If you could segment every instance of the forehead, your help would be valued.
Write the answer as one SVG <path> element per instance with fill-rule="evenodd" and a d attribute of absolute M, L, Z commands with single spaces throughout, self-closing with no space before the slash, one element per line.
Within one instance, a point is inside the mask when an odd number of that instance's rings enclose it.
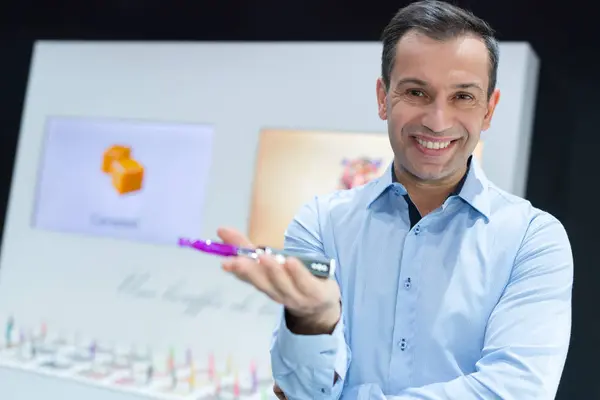
<path fill-rule="evenodd" d="M 436 40 L 418 32 L 412 31 L 403 36 L 397 44 L 394 65 L 390 79 L 394 80 L 409 77 L 421 79 L 433 85 L 443 85 L 457 83 L 462 83 L 466 81 L 477 83 L 486 88 L 489 80 L 489 57 L 487 49 L 482 39 L 469 35 L 461 36 L 444 40 Z"/>

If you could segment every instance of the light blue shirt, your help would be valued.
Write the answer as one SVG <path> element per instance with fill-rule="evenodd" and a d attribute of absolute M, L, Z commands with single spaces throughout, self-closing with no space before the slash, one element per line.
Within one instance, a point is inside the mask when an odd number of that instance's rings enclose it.
<path fill-rule="evenodd" d="M 382 177 L 361 187 L 314 198 L 300 210 L 286 232 L 285 249 L 305 254 L 316 253 L 337 260 L 336 278 L 342 292 L 342 318 L 331 335 L 296 335 L 290 332 L 283 318 L 275 331 L 271 350 L 272 370 L 275 381 L 289 399 L 401 400 L 554 399 L 562 372 L 570 340 L 573 261 L 569 240 L 561 223 L 551 215 L 534 207 L 527 201 L 502 191 L 487 179 L 474 159 L 459 195 L 450 196 L 441 207 L 423 218 L 411 229 L 405 187 L 393 181 L 391 165 Z M 333 384 L 336 373 L 340 378 Z"/>

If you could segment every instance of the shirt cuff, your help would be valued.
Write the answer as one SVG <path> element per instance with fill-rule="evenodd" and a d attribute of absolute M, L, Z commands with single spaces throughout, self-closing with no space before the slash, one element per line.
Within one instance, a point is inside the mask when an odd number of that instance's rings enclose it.
<path fill-rule="evenodd" d="M 334 370 L 344 381 L 347 368 L 347 358 L 348 354 L 344 334 L 344 328 L 343 317 L 339 321 L 331 334 L 307 335 L 300 335 L 292 333 L 288 328 L 286 323 L 285 316 L 280 321 L 280 326 L 278 330 L 278 338 L 277 343 L 280 356 L 287 362 L 302 367 L 308 367 L 320 369 L 329 369 Z"/>

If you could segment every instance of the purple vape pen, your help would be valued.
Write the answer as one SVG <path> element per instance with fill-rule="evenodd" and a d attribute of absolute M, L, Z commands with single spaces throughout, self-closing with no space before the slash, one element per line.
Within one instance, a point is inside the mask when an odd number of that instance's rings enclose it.
<path fill-rule="evenodd" d="M 255 249 L 244 248 L 226 244 L 209 240 L 195 240 L 184 238 L 180 238 L 178 242 L 179 246 L 184 247 L 188 247 L 206 253 L 225 257 L 238 256 L 244 256 L 249 258 L 256 259 L 262 254 L 273 255 L 278 262 L 284 263 L 286 257 L 295 257 L 301 261 L 313 275 L 322 278 L 334 278 L 336 264 L 334 259 L 329 259 L 319 256 L 313 256 L 299 255 L 289 252 L 273 249 L 269 247 L 262 247 Z"/>

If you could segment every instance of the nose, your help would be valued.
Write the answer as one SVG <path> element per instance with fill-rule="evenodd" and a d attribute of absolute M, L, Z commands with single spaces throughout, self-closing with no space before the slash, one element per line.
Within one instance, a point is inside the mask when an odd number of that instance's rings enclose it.
<path fill-rule="evenodd" d="M 447 103 L 442 101 L 436 101 L 428 105 L 422 120 L 422 124 L 434 132 L 443 132 L 452 127 L 453 123 L 453 118 L 452 111 Z"/>

